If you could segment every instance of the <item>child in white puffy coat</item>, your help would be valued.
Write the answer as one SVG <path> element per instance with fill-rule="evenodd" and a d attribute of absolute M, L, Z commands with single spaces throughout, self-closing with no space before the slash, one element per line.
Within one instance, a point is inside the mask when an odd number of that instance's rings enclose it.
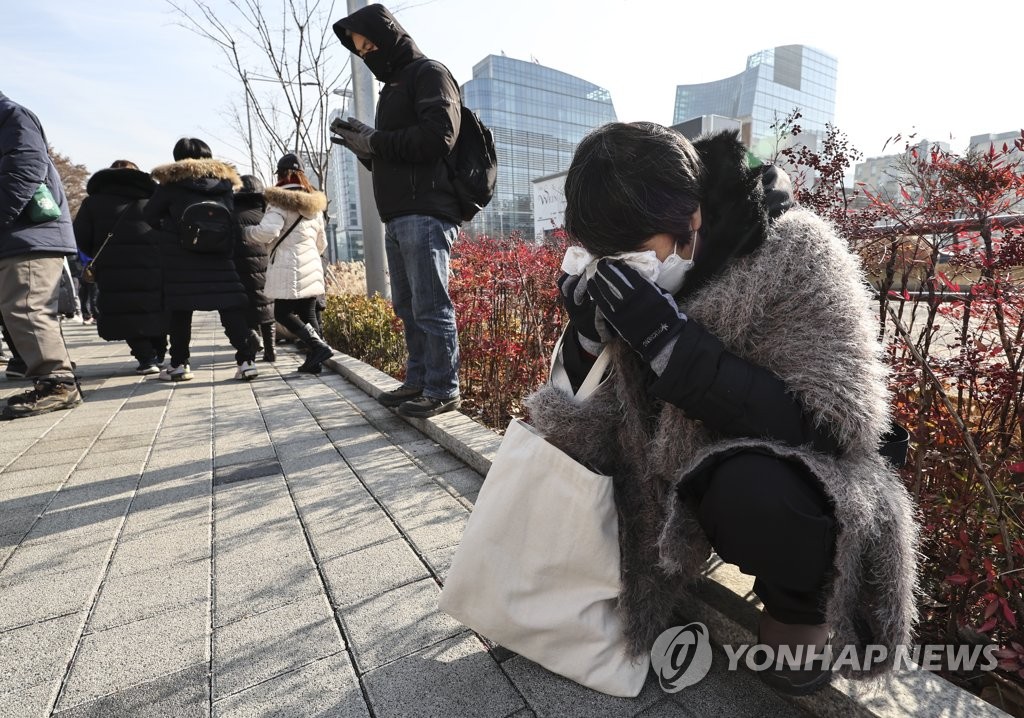
<path fill-rule="evenodd" d="M 244 228 L 246 238 L 268 244 L 268 265 L 264 292 L 274 303 L 274 319 L 304 341 L 307 346 L 306 360 L 299 368 L 300 372 L 319 374 L 323 363 L 333 354 L 331 348 L 322 338 L 315 311 L 316 298 L 325 293 L 324 275 L 320 256 L 327 247 L 323 216 L 327 203 L 326 196 L 311 186 L 296 155 L 288 153 L 278 161 L 276 186 L 264 192 L 268 207 L 260 225 Z"/>

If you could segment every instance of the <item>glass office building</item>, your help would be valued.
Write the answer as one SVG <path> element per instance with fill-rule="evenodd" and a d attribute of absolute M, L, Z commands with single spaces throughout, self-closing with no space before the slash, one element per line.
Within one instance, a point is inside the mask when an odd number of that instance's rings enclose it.
<path fill-rule="evenodd" d="M 498 173 L 496 193 L 489 206 L 463 227 L 472 237 L 481 234 L 504 237 L 518 231 L 525 238 L 533 238 L 532 180 L 567 170 L 576 147 L 587 132 L 616 118 L 610 95 L 607 90 L 584 80 L 539 64 L 491 54 L 474 66 L 472 79 L 463 86 L 463 100 L 493 132 L 498 160 Z"/>
<path fill-rule="evenodd" d="M 704 115 L 723 115 L 741 120 L 743 127 L 743 139 L 758 157 L 767 158 L 775 156 L 776 134 L 771 125 L 784 118 L 796 107 L 803 115 L 798 122 L 803 130 L 798 140 L 814 148 L 826 132 L 826 124 L 834 121 L 837 71 L 837 59 L 821 51 L 802 45 L 786 45 L 760 51 L 748 57 L 746 70 L 732 77 L 707 83 L 677 86 L 673 125 Z"/>

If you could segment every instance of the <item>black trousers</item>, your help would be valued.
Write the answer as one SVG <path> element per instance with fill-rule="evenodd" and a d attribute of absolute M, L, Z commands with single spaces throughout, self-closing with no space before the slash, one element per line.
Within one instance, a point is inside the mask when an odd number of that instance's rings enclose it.
<path fill-rule="evenodd" d="M 736 564 L 743 573 L 755 576 L 754 590 L 771 616 L 784 623 L 805 624 L 824 624 L 824 601 L 833 563 L 837 526 L 830 503 L 816 479 L 801 465 L 764 453 L 748 451 L 734 454 L 716 464 L 695 485 L 699 521 L 719 556 L 726 562 Z"/>
<path fill-rule="evenodd" d="M 140 337 L 133 337 L 126 340 L 126 342 L 131 349 L 132 355 L 139 361 L 140 365 L 152 362 L 158 364 L 162 363 L 167 351 L 167 335 L 162 336 Z"/>
<path fill-rule="evenodd" d="M 295 335 L 301 337 L 307 323 L 319 332 L 319 325 L 315 309 L 316 301 L 315 297 L 286 300 L 275 298 L 274 307 L 275 320 Z"/>
<path fill-rule="evenodd" d="M 250 340 L 251 332 L 248 325 L 244 308 L 219 310 L 221 323 L 232 346 L 236 349 L 235 360 L 238 364 L 244 361 L 253 362 L 255 358 L 254 343 Z M 192 310 L 170 312 L 169 328 L 170 342 L 170 358 L 172 366 L 179 366 L 187 362 L 190 357 L 190 348 L 192 325 Z"/>

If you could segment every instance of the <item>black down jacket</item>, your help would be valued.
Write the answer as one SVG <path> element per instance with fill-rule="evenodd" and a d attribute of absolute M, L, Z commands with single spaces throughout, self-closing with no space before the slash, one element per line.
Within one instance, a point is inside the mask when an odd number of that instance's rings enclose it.
<path fill-rule="evenodd" d="M 87 185 L 88 194 L 75 217 L 74 230 L 79 249 L 87 256 L 93 257 L 99 292 L 98 334 L 104 339 L 111 340 L 156 336 L 167 333 L 166 316 L 163 308 L 161 259 L 157 236 L 143 217 L 143 211 L 156 186 L 149 174 L 137 169 L 102 169 L 90 178 Z"/>
<path fill-rule="evenodd" d="M 240 230 L 240 239 L 235 251 L 235 265 L 249 300 L 247 320 L 253 329 L 260 324 L 273 321 L 273 300 L 267 297 L 264 292 L 268 262 L 268 245 L 260 242 L 246 240 Z M 240 228 L 258 225 L 265 214 L 266 202 L 261 193 L 237 192 L 234 198 L 234 214 Z"/>
<path fill-rule="evenodd" d="M 238 275 L 232 255 L 199 254 L 182 249 L 179 243 L 179 220 L 185 208 L 193 203 L 214 200 L 233 210 L 233 191 L 242 185 L 237 173 L 231 166 L 213 159 L 186 159 L 155 168 L 151 175 L 160 183 L 144 212 L 145 219 L 156 230 L 163 260 L 164 309 L 173 311 L 234 309 L 248 307 L 248 297 Z"/>

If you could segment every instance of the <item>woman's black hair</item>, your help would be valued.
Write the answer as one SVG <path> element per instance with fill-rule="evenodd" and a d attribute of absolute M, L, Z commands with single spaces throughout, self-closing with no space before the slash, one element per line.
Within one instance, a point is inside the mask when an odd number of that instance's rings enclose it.
<path fill-rule="evenodd" d="M 596 256 L 635 251 L 653 234 L 667 233 L 676 238 L 682 247 L 689 242 L 691 216 L 699 208 L 702 197 L 703 168 L 699 156 L 688 140 L 680 134 L 655 123 L 609 123 L 589 133 L 578 146 L 567 174 L 565 185 L 566 208 L 564 217 L 566 234 Z"/>
<path fill-rule="evenodd" d="M 212 152 L 208 144 L 201 140 L 196 138 L 181 138 L 176 143 L 173 150 L 173 157 L 174 161 L 179 161 L 185 159 L 212 159 Z"/>

